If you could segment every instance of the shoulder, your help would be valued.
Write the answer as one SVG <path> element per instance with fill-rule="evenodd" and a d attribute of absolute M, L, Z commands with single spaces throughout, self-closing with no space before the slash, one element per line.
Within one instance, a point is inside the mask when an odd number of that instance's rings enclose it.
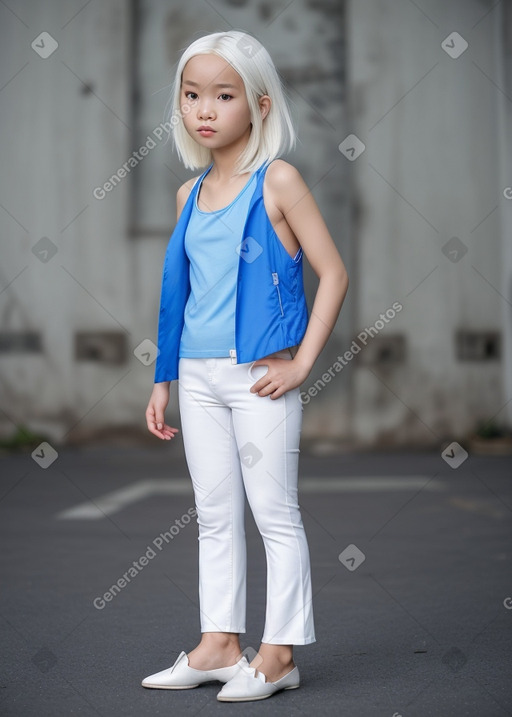
<path fill-rule="evenodd" d="M 180 186 L 177 192 L 177 199 L 186 201 L 195 183 L 199 178 L 200 175 L 197 176 L 188 180 Z"/>
<path fill-rule="evenodd" d="M 271 162 L 266 171 L 265 178 L 265 185 L 268 190 L 274 204 L 278 207 L 289 205 L 304 195 L 305 192 L 309 191 L 299 171 L 291 164 L 281 159 L 276 159 Z"/>
<path fill-rule="evenodd" d="M 176 198 L 177 212 L 178 219 L 184 206 L 195 183 L 199 178 L 200 174 L 199 176 L 192 178 L 188 180 L 180 186 L 177 192 Z"/>
<path fill-rule="evenodd" d="M 277 188 L 286 186 L 291 182 L 293 183 L 302 180 L 300 173 L 293 165 L 281 159 L 274 159 L 269 165 L 266 171 L 266 177 L 268 180 L 268 185 Z"/>

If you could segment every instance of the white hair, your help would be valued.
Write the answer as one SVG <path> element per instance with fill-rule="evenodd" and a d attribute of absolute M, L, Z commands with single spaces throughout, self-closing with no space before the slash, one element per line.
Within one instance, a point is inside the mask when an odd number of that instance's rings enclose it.
<path fill-rule="evenodd" d="M 178 154 L 185 167 L 192 169 L 204 168 L 213 162 L 210 149 L 200 145 L 191 138 L 184 126 L 180 103 L 182 76 L 185 65 L 192 57 L 202 54 L 214 54 L 227 61 L 240 76 L 244 85 L 251 117 L 252 128 L 247 146 L 236 160 L 235 173 L 240 174 L 254 171 L 266 161 L 271 161 L 281 154 L 294 148 L 296 141 L 296 132 L 293 125 L 284 89 L 270 55 L 260 42 L 247 33 L 236 30 L 225 32 L 212 33 L 197 39 L 184 50 L 178 63 L 170 97 L 166 110 L 170 108 L 166 120 L 172 128 L 174 143 Z M 264 120 L 261 116 L 258 100 L 263 94 L 271 97 L 271 107 Z"/>

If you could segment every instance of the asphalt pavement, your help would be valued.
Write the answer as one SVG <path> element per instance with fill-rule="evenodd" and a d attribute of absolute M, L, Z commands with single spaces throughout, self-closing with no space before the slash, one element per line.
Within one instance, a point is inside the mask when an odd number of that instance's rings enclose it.
<path fill-rule="evenodd" d="M 2 537 L 0 615 L 2 637 L 0 715 L 28 717 L 194 715 L 353 715 L 357 717 L 501 717 L 512 714 L 512 578 L 511 565 L 512 457 L 442 455 L 438 453 L 345 453 L 319 456 L 302 449 L 299 491 L 301 509 L 311 552 L 316 643 L 295 648 L 294 657 L 301 674 L 301 688 L 276 694 L 265 701 L 239 704 L 217 702 L 218 682 L 183 691 L 146 690 L 139 685 L 142 677 L 170 666 L 182 650 L 193 650 L 200 636 L 197 582 L 197 524 L 193 515 L 193 494 L 179 441 L 163 445 L 155 440 L 154 446 L 121 445 L 62 449 L 43 446 L 30 453 L 5 455 L 0 458 L 0 532 Z M 257 649 L 263 628 L 266 578 L 263 544 L 247 506 L 248 574 L 247 632 L 241 636 L 242 648 Z"/>

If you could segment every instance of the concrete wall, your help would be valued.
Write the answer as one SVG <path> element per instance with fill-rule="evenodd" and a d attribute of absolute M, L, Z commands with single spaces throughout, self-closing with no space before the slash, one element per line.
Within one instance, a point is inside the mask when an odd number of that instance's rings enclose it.
<path fill-rule="evenodd" d="M 2 428 L 5 434 L 21 423 L 63 439 L 75 425 L 101 424 L 132 415 L 130 381 L 122 376 L 135 368 L 132 361 L 122 367 L 74 360 L 74 331 L 119 331 L 132 343 L 133 292 L 129 280 L 133 270 L 133 252 L 128 250 L 126 220 L 128 205 L 128 184 L 120 185 L 106 203 L 95 200 L 91 191 L 130 153 L 129 22 L 125 1 L 119 0 L 86 8 L 75 17 L 69 2 L 19 2 L 15 14 L 2 7 L 2 92 L 1 143 L 5 158 L 1 192 L 5 209 L 1 215 L 2 246 L 0 311 L 2 331 L 38 331 L 42 341 L 42 352 L 2 352 L 1 402 L 5 412 Z M 49 57 L 41 57 L 30 45 L 43 32 L 49 33 L 59 45 Z M 45 35 L 35 43 L 44 54 L 53 41 Z"/>
<path fill-rule="evenodd" d="M 358 365 L 354 372 L 354 433 L 366 443 L 431 444 L 470 432 L 479 418 L 498 417 L 511 389 L 504 397 L 505 360 L 461 361 L 456 357 L 456 331 L 495 331 L 501 335 L 504 322 L 510 320 L 510 285 L 504 297 L 502 284 L 510 281 L 510 250 L 504 251 L 505 237 L 504 215 L 511 208 L 502 191 L 511 178 L 499 169 L 506 152 L 510 153 L 510 139 L 503 128 L 510 127 L 510 95 L 505 99 L 503 54 L 500 50 L 505 8 L 479 2 L 439 2 L 398 4 L 390 1 L 349 4 L 348 26 L 350 115 L 353 119 L 352 130 L 367 147 L 352 166 L 358 221 L 354 236 L 357 247 L 357 271 L 351 289 L 357 293 L 357 326 L 367 327 L 396 300 L 404 307 L 378 335 L 400 334 L 406 340 L 403 360 Z M 468 48 L 455 59 L 442 46 L 454 30 L 464 38 L 446 41 L 453 54 L 467 41 Z M 498 107 L 501 107 L 501 132 L 498 127 Z"/>
<path fill-rule="evenodd" d="M 159 141 L 102 200 L 93 192 L 121 168 L 161 123 L 173 68 L 182 48 L 198 35 L 235 27 L 253 32 L 269 49 L 287 85 L 301 138 L 296 152 L 288 158 L 299 168 L 318 202 L 350 273 L 351 285 L 337 327 L 304 386 L 304 437 L 331 439 L 351 445 L 403 444 L 426 445 L 469 431 L 479 417 L 511 415 L 511 405 L 500 413 L 512 388 L 510 321 L 510 201 L 504 191 L 510 184 L 510 3 L 492 6 L 475 2 L 400 4 L 382 0 L 359 3 L 296 0 L 292 5 L 229 1 L 212 6 L 196 0 L 185 5 L 161 1 L 90 3 L 77 12 L 58 0 L 22 1 L 13 12 L 1 5 L 1 144 L 4 160 L 1 191 L 0 334 L 0 433 L 8 436 L 22 423 L 59 441 L 130 425 L 144 428 L 144 411 L 152 386 L 154 366 L 145 366 L 133 353 L 144 339 L 155 341 L 162 260 L 175 219 L 175 191 L 191 175 L 180 166 L 170 144 Z M 457 329 L 495 331 L 502 337 L 502 358 L 482 362 L 458 361 L 453 340 Z M 440 44 L 455 29 L 470 45 L 456 60 Z M 89 338 L 88 360 L 75 359 L 76 332 L 115 334 Z M 366 148 L 355 160 L 337 148 L 353 133 Z M 40 333 L 41 351 L 21 350 L 17 344 L 28 331 Z M 453 262 L 445 244 L 456 236 L 468 252 Z M 317 280 L 307 266 L 306 289 L 311 307 Z M 169 418 L 175 426 L 178 419 L 177 388 L 174 383 Z M 380 326 L 379 317 L 398 300 L 403 308 Z M 45 30 L 59 45 L 49 56 L 51 37 L 33 42 Z"/>

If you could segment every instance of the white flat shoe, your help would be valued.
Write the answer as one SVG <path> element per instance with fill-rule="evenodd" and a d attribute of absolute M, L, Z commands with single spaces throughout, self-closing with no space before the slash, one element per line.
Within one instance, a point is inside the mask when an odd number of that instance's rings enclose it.
<path fill-rule="evenodd" d="M 297 665 L 288 673 L 275 682 L 266 682 L 266 677 L 260 670 L 256 675 L 256 668 L 250 666 L 246 660 L 247 665 L 242 664 L 235 676 L 224 685 L 216 697 L 220 701 L 225 701 L 236 702 L 258 700 L 264 699 L 269 697 L 279 690 L 297 689 L 300 685 L 299 671 Z"/>
<path fill-rule="evenodd" d="M 194 688 L 207 681 L 217 680 L 225 683 L 234 677 L 242 665 L 249 665 L 245 654 L 235 665 L 211 670 L 201 670 L 189 667 L 189 663 L 188 656 L 185 651 L 182 651 L 173 665 L 169 668 L 149 676 L 144 679 L 141 683 L 143 687 L 158 689 L 189 689 Z"/>

